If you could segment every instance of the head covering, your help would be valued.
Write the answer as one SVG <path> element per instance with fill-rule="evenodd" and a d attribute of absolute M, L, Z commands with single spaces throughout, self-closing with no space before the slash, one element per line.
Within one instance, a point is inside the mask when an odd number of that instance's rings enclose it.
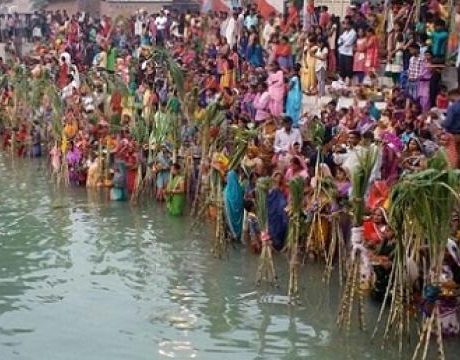
<path fill-rule="evenodd" d="M 387 145 L 391 148 L 397 152 L 401 152 L 403 150 L 404 146 L 404 145 L 400 138 L 394 134 L 390 132 L 384 132 L 381 137 L 383 143 Z"/>
<path fill-rule="evenodd" d="M 413 135 L 412 134 L 409 138 L 409 139 L 406 144 L 406 148 L 405 150 L 409 149 L 408 148 L 409 143 L 413 140 L 416 142 L 420 150 L 423 154 L 425 154 L 425 150 L 423 145 L 422 144 L 420 140 L 417 136 Z"/>
<path fill-rule="evenodd" d="M 388 205 L 387 200 L 389 197 L 390 189 L 388 185 L 385 181 L 375 181 L 372 185 L 369 191 L 369 194 L 367 202 L 367 207 L 371 209 L 381 208 L 383 211 L 385 204 Z"/>

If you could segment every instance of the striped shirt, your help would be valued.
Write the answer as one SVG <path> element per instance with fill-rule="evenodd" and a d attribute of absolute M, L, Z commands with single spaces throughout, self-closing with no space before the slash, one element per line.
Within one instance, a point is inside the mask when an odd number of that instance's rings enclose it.
<path fill-rule="evenodd" d="M 410 58 L 408 72 L 408 80 L 413 81 L 419 80 L 421 75 L 424 60 L 422 56 L 418 55 L 420 56 L 413 56 Z"/>

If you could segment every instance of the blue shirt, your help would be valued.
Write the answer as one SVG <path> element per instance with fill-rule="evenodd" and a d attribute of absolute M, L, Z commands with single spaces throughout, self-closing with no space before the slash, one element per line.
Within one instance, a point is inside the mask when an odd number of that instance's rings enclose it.
<path fill-rule="evenodd" d="M 257 13 L 252 15 L 247 15 L 244 21 L 245 28 L 246 27 L 249 31 L 253 26 L 256 27 L 257 27 L 258 21 Z"/>
<path fill-rule="evenodd" d="M 455 134 L 460 134 L 460 100 L 458 100 L 448 107 L 447 114 L 446 118 L 442 124 L 442 126 L 448 133 Z"/>
<path fill-rule="evenodd" d="M 448 36 L 447 32 L 443 30 L 439 31 L 435 31 L 431 34 L 432 44 L 431 49 L 433 56 L 437 58 L 441 58 L 445 56 L 446 48 L 446 44 Z"/>

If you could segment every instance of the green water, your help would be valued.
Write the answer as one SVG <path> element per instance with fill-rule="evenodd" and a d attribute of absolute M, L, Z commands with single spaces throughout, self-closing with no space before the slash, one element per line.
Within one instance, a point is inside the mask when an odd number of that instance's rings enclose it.
<path fill-rule="evenodd" d="M 190 220 L 170 218 L 156 203 L 133 209 L 128 203 L 116 203 L 105 200 L 103 195 L 88 194 L 85 189 L 70 189 L 64 193 L 56 191 L 48 180 L 44 162 L 16 159 L 13 164 L 5 153 L 0 156 L 0 359 L 76 360 L 127 359 L 316 359 L 385 359 L 396 358 L 390 347 L 380 351 L 380 342 L 371 345 L 369 332 L 352 331 L 347 337 L 335 327 L 339 289 L 335 281 L 327 288 L 321 281 L 320 268 L 310 264 L 302 270 L 302 306 L 289 306 L 285 295 L 287 262 L 280 258 L 276 264 L 283 286 L 278 290 L 254 289 L 257 259 L 240 247 L 231 250 L 229 260 L 215 260 L 209 252 L 210 234 L 206 229 L 191 231 Z M 369 324 L 378 309 L 370 304 L 367 315 Z"/>

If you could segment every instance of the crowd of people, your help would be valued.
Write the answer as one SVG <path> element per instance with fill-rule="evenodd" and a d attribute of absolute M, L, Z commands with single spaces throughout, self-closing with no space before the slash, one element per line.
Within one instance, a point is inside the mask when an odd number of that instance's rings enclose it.
<path fill-rule="evenodd" d="M 446 1 L 431 0 L 419 8 L 411 0 L 378 5 L 365 1 L 359 6 L 349 6 L 346 17 L 340 18 L 310 1 L 304 17 L 294 3 L 290 3 L 286 15 L 274 14 L 264 19 L 253 5 L 224 12 L 195 13 L 163 10 L 154 15 L 143 11 L 115 19 L 80 13 L 71 15 L 63 11 L 34 13 L 25 32 L 18 33 L 14 15 L 7 18 L 2 36 L 12 43 L 1 62 L 1 130 L 3 150 L 21 157 L 48 157 L 53 176 L 60 181 L 91 189 L 110 188 L 110 199 L 166 202 L 169 214 L 180 216 L 189 208 L 205 207 L 210 218 L 219 223 L 219 196 L 226 222 L 222 225 L 227 237 L 247 245 L 257 254 L 262 250 L 266 236 L 257 213 L 257 185 L 259 178 L 272 178 L 267 196 L 269 245 L 277 252 L 285 249 L 293 198 L 288 188 L 291 181 L 301 178 L 304 184 L 303 207 L 306 222 L 319 213 L 315 239 L 302 248 L 307 258 L 321 260 L 332 235 L 334 213 L 339 215 L 339 229 L 347 244 L 350 240 L 352 197 L 353 178 L 364 154 L 372 149 L 376 154 L 364 199 L 366 216 L 362 225 L 363 242 L 374 266 L 366 278 L 377 277 L 370 285 L 374 296 L 382 301 L 391 269 L 396 238 L 388 220 L 391 190 L 403 177 L 429 169 L 430 161 L 446 154 L 449 169 L 460 168 L 460 89 L 450 89 L 442 81 L 442 72 L 453 62 L 460 69 L 460 57 L 454 56 L 460 32 L 460 4 L 449 10 Z M 453 212 L 450 238 L 443 269 L 445 283 L 460 285 L 460 254 L 458 250 L 458 221 Z M 444 333 L 460 334 L 457 298 L 449 298 L 442 319 Z M 34 45 L 31 53 L 24 53 L 19 45 L 26 31 Z M 208 193 L 217 196 L 209 201 Z"/>

